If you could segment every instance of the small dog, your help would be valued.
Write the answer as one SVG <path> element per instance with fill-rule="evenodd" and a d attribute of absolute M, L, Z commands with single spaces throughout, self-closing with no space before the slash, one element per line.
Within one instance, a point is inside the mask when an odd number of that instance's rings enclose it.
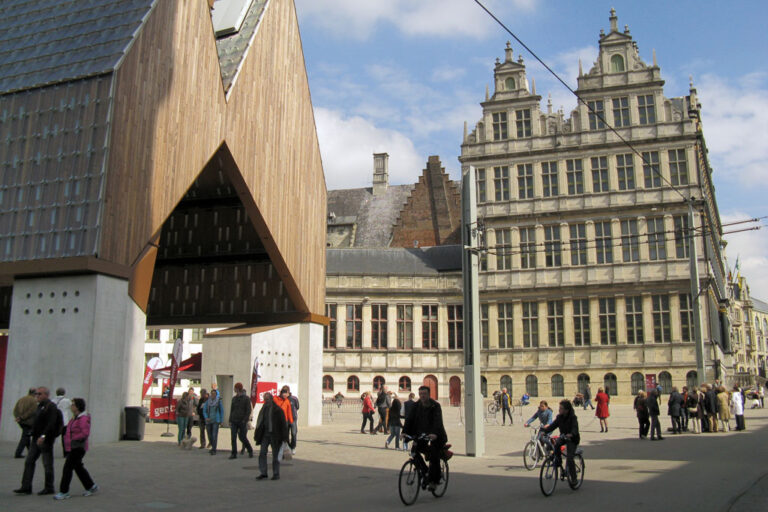
<path fill-rule="evenodd" d="M 197 439 L 194 437 L 185 436 L 180 445 L 181 449 L 187 450 L 191 450 Z"/>

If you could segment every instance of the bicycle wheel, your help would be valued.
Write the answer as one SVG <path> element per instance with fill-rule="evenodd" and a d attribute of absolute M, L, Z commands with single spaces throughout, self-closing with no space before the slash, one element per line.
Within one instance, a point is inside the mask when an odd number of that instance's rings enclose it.
<path fill-rule="evenodd" d="M 526 445 L 523 453 L 524 465 L 527 470 L 534 470 L 538 464 L 540 460 L 541 456 L 540 452 L 535 442 L 529 441 Z"/>
<path fill-rule="evenodd" d="M 497 403 L 492 402 L 488 404 L 487 410 L 489 414 L 494 414 L 497 412 L 498 408 L 496 404 Z"/>
<path fill-rule="evenodd" d="M 400 497 L 402 501 L 405 505 L 410 505 L 414 503 L 418 496 L 420 488 L 420 474 L 413 460 L 409 460 L 405 462 L 401 469 L 399 476 L 398 488 Z"/>
<path fill-rule="evenodd" d="M 553 457 L 548 457 L 542 464 L 540 472 L 540 487 L 542 492 L 545 496 L 549 496 L 554 492 L 558 478 L 558 465 L 555 464 Z"/>
<path fill-rule="evenodd" d="M 449 478 L 449 467 L 447 461 L 441 459 L 440 463 L 441 475 L 440 480 L 438 484 L 435 489 L 431 493 L 436 497 L 442 497 L 445 493 L 447 489 Z"/>
<path fill-rule="evenodd" d="M 575 480 L 572 480 L 569 474 L 568 481 L 570 488 L 574 490 L 578 489 L 582 485 L 584 477 L 585 464 L 582 455 L 578 454 L 574 456 L 574 461 L 576 476 Z"/>

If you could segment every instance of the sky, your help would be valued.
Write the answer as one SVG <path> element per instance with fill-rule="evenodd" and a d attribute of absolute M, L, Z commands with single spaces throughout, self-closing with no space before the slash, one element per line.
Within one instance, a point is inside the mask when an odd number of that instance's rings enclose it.
<path fill-rule="evenodd" d="M 387 152 L 390 157 L 390 184 L 415 183 L 430 155 L 438 155 L 452 179 L 460 179 L 458 159 L 465 120 L 471 131 L 481 115 L 486 86 L 492 86 L 494 60 L 504 57 L 504 46 L 509 39 L 516 56 L 523 54 L 529 80 L 535 79 L 537 93 L 543 97 L 543 110 L 550 94 L 555 111 L 562 107 L 567 116 L 576 106 L 576 99 L 472 0 L 295 0 L 327 186 L 333 189 L 371 186 L 374 152 Z M 638 1 L 560 0 L 481 0 L 507 27 L 575 89 L 579 57 L 586 73 L 597 55 L 599 30 L 609 31 L 609 8 L 615 7 L 621 30 L 627 24 L 645 63 L 652 64 L 655 49 L 667 98 L 688 95 L 690 76 L 698 92 L 720 214 L 724 223 L 768 215 L 768 165 L 768 35 L 763 26 L 768 19 L 768 2 L 757 0 L 726 2 L 714 0 Z M 738 258 L 742 275 L 747 277 L 753 296 L 768 301 L 768 219 L 763 219 L 764 229 L 726 235 L 729 266 L 733 268 Z M 758 224 L 725 227 L 726 231 Z"/>

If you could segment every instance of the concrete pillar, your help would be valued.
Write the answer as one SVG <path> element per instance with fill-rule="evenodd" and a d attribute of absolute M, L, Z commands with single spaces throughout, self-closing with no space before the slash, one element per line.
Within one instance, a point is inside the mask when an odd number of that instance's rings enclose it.
<path fill-rule="evenodd" d="M 86 275 L 16 280 L 14 284 L 0 437 L 4 440 L 18 440 L 19 430 L 13 418 L 12 409 L 17 399 L 26 394 L 30 386 L 46 386 L 54 396 L 56 387 L 66 388 L 67 396 L 84 398 L 93 420 L 91 438 L 93 442 L 114 442 L 120 439 L 123 409 L 127 405 L 140 405 L 144 361 L 145 315 L 130 298 L 126 280 L 103 275 Z"/>

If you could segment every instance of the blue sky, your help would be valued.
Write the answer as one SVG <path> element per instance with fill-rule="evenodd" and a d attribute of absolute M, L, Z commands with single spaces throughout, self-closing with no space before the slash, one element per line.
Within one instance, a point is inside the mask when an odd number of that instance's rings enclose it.
<path fill-rule="evenodd" d="M 492 83 L 495 58 L 503 58 L 504 43 L 511 38 L 472 0 L 295 0 L 327 181 L 329 189 L 371 186 L 373 151 L 390 153 L 390 181 L 394 184 L 415 182 L 429 155 L 438 155 L 454 180 L 460 176 L 458 163 L 464 120 L 472 127 L 479 119 L 486 86 Z M 768 191 L 768 34 L 763 27 L 768 18 L 768 1 L 726 2 L 710 0 L 646 1 L 526 0 L 483 0 L 484 4 L 574 88 L 580 56 L 586 72 L 596 56 L 599 29 L 609 30 L 609 9 L 615 6 L 620 28 L 627 24 L 643 59 L 650 64 L 655 49 L 668 97 L 687 95 L 690 75 L 698 89 L 721 215 L 724 222 L 768 215 L 768 205 L 763 199 Z M 742 272 L 748 278 L 754 296 L 768 300 L 768 226 L 764 230 L 728 235 L 727 255 L 732 267 L 738 254 Z M 550 93 L 554 109 L 563 107 L 567 117 L 577 100 L 513 40 L 515 56 L 521 53 L 545 105 Z"/>

